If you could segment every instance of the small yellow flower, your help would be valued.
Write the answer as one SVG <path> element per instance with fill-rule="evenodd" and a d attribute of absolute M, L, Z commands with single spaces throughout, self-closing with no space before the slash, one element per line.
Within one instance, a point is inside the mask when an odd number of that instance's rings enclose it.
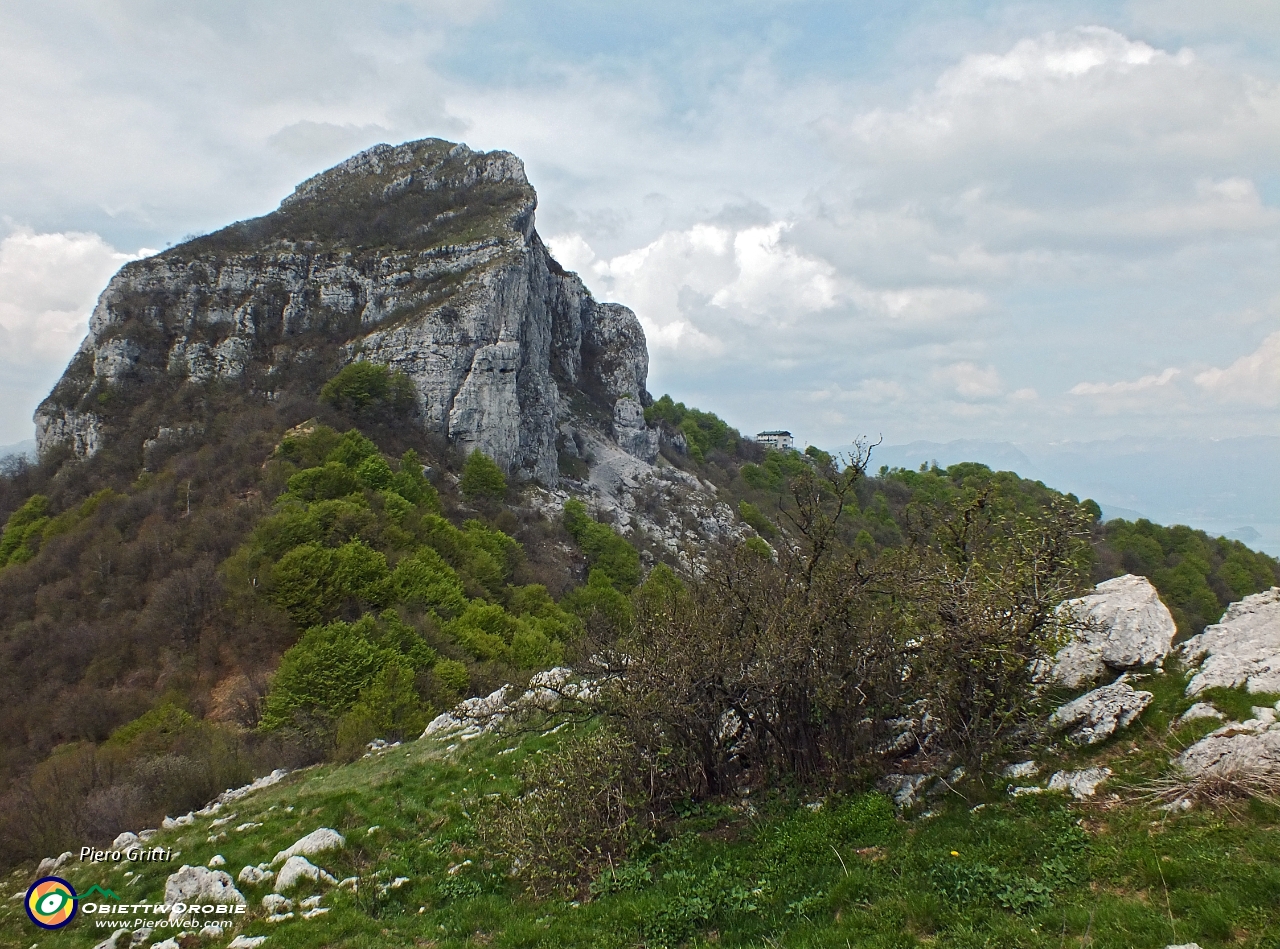
<path fill-rule="evenodd" d="M 956 857 L 960 856 L 959 852 L 954 850 L 950 852 L 952 856 Z"/>

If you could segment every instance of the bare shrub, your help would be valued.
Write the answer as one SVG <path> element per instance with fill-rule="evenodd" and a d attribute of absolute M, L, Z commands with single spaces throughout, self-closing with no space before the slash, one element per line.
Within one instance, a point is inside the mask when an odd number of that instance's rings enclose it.
<path fill-rule="evenodd" d="M 907 684 L 905 643 L 909 637 L 890 582 L 864 553 L 849 548 L 840 539 L 840 517 L 865 464 L 865 454 L 831 480 L 809 471 L 794 479 L 790 542 L 779 543 L 776 559 L 756 543 L 714 549 L 697 570 L 680 581 L 670 571 L 655 570 L 635 598 L 635 624 L 610 655 L 617 675 L 609 707 L 618 727 L 650 759 L 664 763 L 656 788 L 661 796 L 715 796 L 739 786 L 780 779 L 805 784 L 840 782 L 858 777 L 871 763 L 892 719 L 901 713 Z"/>
<path fill-rule="evenodd" d="M 649 836 L 647 789 L 636 746 L 608 728 L 596 728 L 567 740 L 555 753 L 532 758 L 520 775 L 527 790 L 518 797 L 504 797 L 491 801 L 476 823 L 487 850 L 509 861 L 514 875 L 538 893 L 581 890 L 606 867 L 622 860 Z"/>
<path fill-rule="evenodd" d="M 918 652 L 914 658 L 913 689 L 929 712 L 939 744 L 973 766 L 1000 759 L 1033 737 L 1047 711 L 1037 699 L 1036 672 L 1061 646 L 1066 629 L 1055 608 L 1085 585 L 1089 563 L 1088 546 L 1089 516 L 1080 505 L 1057 499 L 1036 512 L 1021 512 L 992 485 L 968 497 L 917 512 L 910 543 L 887 557 L 918 637 Z"/>

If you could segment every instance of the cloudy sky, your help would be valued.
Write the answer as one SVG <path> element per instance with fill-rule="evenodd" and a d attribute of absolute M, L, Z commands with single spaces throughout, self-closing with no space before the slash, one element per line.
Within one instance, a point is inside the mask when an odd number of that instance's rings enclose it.
<path fill-rule="evenodd" d="M 1088 2 L 669 2 L 334 0 L 199 3 L 194 0 L 1 0 L 0 26 L 0 444 L 31 437 L 30 415 L 80 341 L 95 297 L 123 261 L 272 208 L 298 181 L 372 143 L 436 136 L 520 154 L 540 195 L 539 229 L 564 264 L 579 271 L 597 296 L 635 308 L 650 336 L 651 389 L 718 412 L 745 431 L 785 426 L 805 441 L 835 447 L 863 433 L 893 443 L 960 438 L 1048 441 L 1161 436 L 1280 435 L 1280 5 L 1271 0 Z"/>

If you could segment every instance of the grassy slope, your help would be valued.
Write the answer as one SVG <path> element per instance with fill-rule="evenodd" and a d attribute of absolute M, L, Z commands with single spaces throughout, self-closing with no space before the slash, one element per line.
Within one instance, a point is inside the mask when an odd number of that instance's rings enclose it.
<path fill-rule="evenodd" d="M 336 876 L 360 876 L 358 895 L 329 890 L 323 902 L 333 910 L 319 919 L 267 924 L 257 906 L 270 886 L 242 887 L 254 909 L 242 932 L 272 935 L 265 947 L 378 946 L 787 946 L 1089 947 L 1139 949 L 1196 941 L 1205 948 L 1280 946 L 1280 809 L 1255 801 L 1168 817 L 1141 800 L 1140 786 L 1168 770 L 1168 756 L 1212 726 L 1200 721 L 1170 733 L 1169 722 L 1187 704 L 1178 675 L 1160 675 L 1142 683 L 1158 695 L 1138 726 L 1096 749 L 1060 749 L 1040 756 L 1046 770 L 1106 763 L 1117 773 L 1095 802 L 1075 803 L 1056 793 L 1009 798 L 1002 780 L 962 783 L 929 801 L 926 814 L 895 815 L 885 798 L 872 794 L 827 799 L 819 808 L 782 796 L 691 811 L 647 855 L 619 869 L 609 893 L 540 900 L 523 895 L 477 847 L 473 823 L 485 794 L 515 790 L 521 760 L 553 749 L 557 735 L 492 736 L 454 745 L 426 739 L 350 765 L 315 767 L 225 809 L 239 822 L 260 821 L 264 827 L 209 843 L 209 819 L 157 839 L 183 851 L 179 864 L 223 854 L 233 876 L 247 863 L 260 863 L 318 826 L 335 827 L 349 839 L 346 851 L 314 858 Z M 18 902 L 6 900 L 0 910 L 0 946 L 91 946 L 104 935 L 79 919 L 67 931 L 39 938 Z M 141 882 L 127 887 L 121 870 L 72 866 L 65 875 L 81 890 L 96 882 L 135 899 L 158 898 L 171 865 L 144 866 Z M 377 882 L 410 877 L 403 887 L 377 896 Z M 29 866 L 8 880 L 7 894 L 29 883 Z"/>

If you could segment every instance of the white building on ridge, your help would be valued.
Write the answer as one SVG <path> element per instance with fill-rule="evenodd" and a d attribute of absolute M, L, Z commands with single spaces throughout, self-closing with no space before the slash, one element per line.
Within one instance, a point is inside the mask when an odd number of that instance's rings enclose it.
<path fill-rule="evenodd" d="M 757 434 L 755 440 L 759 443 L 776 450 L 793 450 L 795 445 L 793 435 L 788 431 L 765 431 Z"/>

